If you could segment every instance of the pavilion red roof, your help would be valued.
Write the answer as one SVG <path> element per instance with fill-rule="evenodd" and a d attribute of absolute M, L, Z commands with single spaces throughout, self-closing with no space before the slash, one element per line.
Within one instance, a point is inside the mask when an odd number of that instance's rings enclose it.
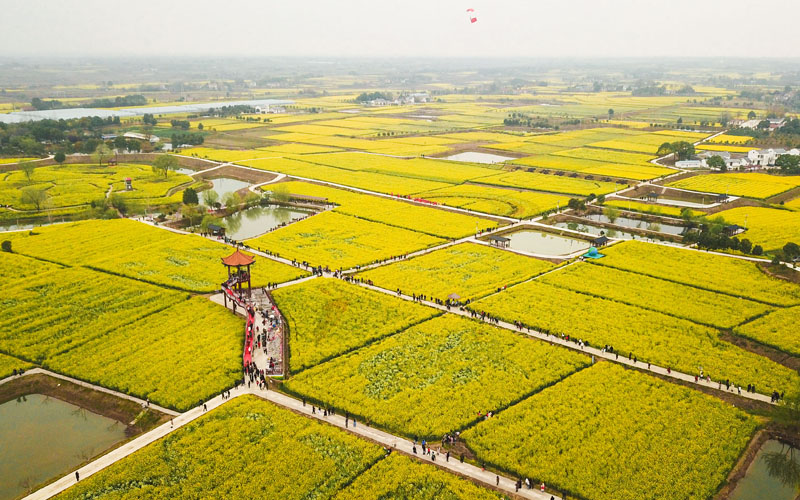
<path fill-rule="evenodd" d="M 229 256 L 221 259 L 224 265 L 229 266 L 246 266 L 254 263 L 255 259 L 251 256 L 247 255 L 243 253 L 237 249 L 234 253 Z"/>

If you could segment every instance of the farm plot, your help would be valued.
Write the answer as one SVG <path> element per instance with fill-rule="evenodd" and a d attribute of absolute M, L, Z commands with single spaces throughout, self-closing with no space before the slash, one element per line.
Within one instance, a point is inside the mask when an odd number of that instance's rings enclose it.
<path fill-rule="evenodd" d="M 603 205 L 615 207 L 625 210 L 633 211 L 663 216 L 678 217 L 682 217 L 682 208 L 673 206 L 647 203 L 625 199 L 619 199 L 611 198 L 604 201 Z M 696 209 L 690 211 L 694 214 L 703 213 Z"/>
<path fill-rule="evenodd" d="M 282 256 L 317 265 L 327 266 L 331 269 L 346 269 L 402 255 L 439 244 L 445 240 L 425 234 L 332 212 L 324 212 L 302 221 L 255 238 L 246 242 L 250 247 L 267 249 Z"/>
<path fill-rule="evenodd" d="M 321 181 L 349 187 L 387 194 L 408 195 L 442 187 L 446 187 L 453 184 L 378 173 L 350 170 L 302 161 L 303 156 L 299 159 L 293 158 L 280 158 L 244 161 L 239 163 L 246 166 L 264 170 L 283 173 L 291 176 Z"/>
<path fill-rule="evenodd" d="M 588 159 L 554 155 L 543 155 L 521 158 L 512 162 L 514 163 L 543 168 L 550 168 L 558 170 L 571 171 L 600 176 L 610 176 L 640 180 L 649 179 L 676 172 L 670 169 L 645 165 L 636 165 L 621 163 L 610 163 Z"/>
<path fill-rule="evenodd" d="M 0 301 L 4 313 L 0 319 L 0 343 L 4 352 L 38 363 L 42 362 L 100 336 L 113 329 L 118 329 L 140 318 L 158 312 L 170 304 L 183 299 L 184 295 L 142 283 L 80 268 L 69 268 L 37 274 L 7 289 Z"/>
<path fill-rule="evenodd" d="M 506 186 L 582 196 L 593 194 L 598 195 L 613 192 L 624 187 L 613 183 L 537 173 L 518 171 L 500 173 L 479 179 L 480 183 L 492 185 Z"/>
<path fill-rule="evenodd" d="M 745 146 L 729 145 L 721 144 L 701 143 L 696 148 L 697 150 L 706 151 L 723 151 L 737 153 L 745 153 L 753 149 L 753 147 Z"/>
<path fill-rule="evenodd" d="M 252 396 L 242 396 L 207 414 L 166 437 L 123 459 L 96 474 L 77 483 L 56 498 L 63 500 L 93 498 L 104 496 L 111 498 L 190 498 L 200 493 L 215 498 L 278 498 L 292 500 L 310 498 L 329 499 L 380 459 L 385 453 L 379 446 L 328 425 L 298 415 Z"/>
<path fill-rule="evenodd" d="M 0 353 L 0 379 L 4 378 L 14 373 L 14 370 L 27 369 L 33 367 L 31 363 L 17 358 Z"/>
<path fill-rule="evenodd" d="M 478 414 L 501 409 L 587 365 L 587 357 L 469 319 L 447 315 L 422 323 L 372 345 L 309 369 L 284 384 L 288 390 L 325 403 L 400 434 L 413 437 L 438 438 L 478 420 Z"/>
<path fill-rule="evenodd" d="M 351 484 L 334 497 L 335 500 L 381 500 L 386 499 L 409 500 L 438 500 L 445 497 L 449 500 L 494 500 L 505 497 L 480 487 L 469 481 L 453 474 L 441 470 L 430 464 L 426 464 L 397 453 L 393 453 L 361 475 Z"/>
<path fill-rule="evenodd" d="M 232 253 L 231 247 L 193 235 L 182 235 L 152 227 L 129 219 L 115 219 L 104 221 L 88 221 L 56 225 L 40 228 L 32 236 L 26 233 L 13 239 L 14 250 L 23 254 L 56 261 L 68 265 L 84 265 L 147 282 L 193 292 L 215 292 L 225 277 L 219 259 Z M 254 286 L 262 286 L 268 282 L 284 282 L 309 274 L 296 268 L 267 259 L 257 259 L 259 270 L 254 275 Z"/>
<path fill-rule="evenodd" d="M 594 296 L 609 298 L 620 302 L 645 308 L 703 324 L 720 328 L 729 328 L 773 309 L 765 304 L 721 294 L 609 267 L 583 263 L 570 266 L 540 278 L 542 282 Z"/>
<path fill-rule="evenodd" d="M 642 242 L 628 241 L 611 247 L 602 252 L 607 256 L 596 263 L 662 279 L 686 284 L 717 292 L 782 306 L 800 304 L 800 286 L 781 280 L 768 277 L 758 269 L 756 263 L 738 259 L 696 251 L 660 245 L 653 245 Z"/>
<path fill-rule="evenodd" d="M 782 248 L 786 243 L 793 242 L 800 244 L 800 213 L 791 211 L 761 207 L 739 207 L 714 214 L 724 218 L 726 222 L 746 226 L 747 230 L 744 234 L 738 235 L 740 239 L 747 238 L 755 245 L 761 245 L 765 251 L 773 251 Z"/>
<path fill-rule="evenodd" d="M 752 339 L 763 344 L 772 346 L 782 351 L 787 352 L 796 356 L 800 356 L 800 339 L 797 326 L 800 315 L 800 305 L 794 307 L 781 309 L 738 327 L 733 331 L 738 335 Z"/>
<path fill-rule="evenodd" d="M 181 150 L 180 154 L 184 156 L 189 156 L 207 159 L 222 162 L 239 162 L 246 160 L 269 157 L 277 157 L 282 154 L 258 149 L 252 150 L 233 150 L 217 149 L 202 147 L 195 147 Z M 208 168 L 214 167 L 210 162 Z"/>
<path fill-rule="evenodd" d="M 709 498 L 717 491 L 759 424 L 753 417 L 713 397 L 605 362 L 578 373 L 464 432 L 461 436 L 481 460 L 507 470 L 520 477 L 530 477 L 576 496 L 601 500 L 677 500 Z"/>
<path fill-rule="evenodd" d="M 402 330 L 410 325 L 429 318 L 437 313 L 435 310 L 381 293 L 372 291 L 334 279 L 318 279 L 273 291 L 276 303 L 289 324 L 289 342 L 290 354 L 289 365 L 292 372 L 298 372 L 331 358 Z"/>
<path fill-rule="evenodd" d="M 496 174 L 498 169 L 476 166 L 468 164 L 437 160 L 416 158 L 410 159 L 403 159 L 364 153 L 333 153 L 316 155 L 305 160 L 311 162 L 351 170 L 379 173 L 449 183 L 459 183 L 469 180 Z"/>
<path fill-rule="evenodd" d="M 425 295 L 430 299 L 439 299 L 444 301 L 453 293 L 458 294 L 462 301 L 478 298 L 505 286 L 514 284 L 546 271 L 554 266 L 551 263 L 476 243 L 462 243 L 416 257 L 366 271 L 358 275 L 364 279 L 373 281 L 375 285 L 390 290 L 400 289 L 407 294 Z"/>
<path fill-rule="evenodd" d="M 0 204 L 26 210 L 86 205 L 95 200 L 103 200 L 111 187 L 116 194 L 128 199 L 150 199 L 153 204 L 162 203 L 180 202 L 180 196 L 168 198 L 168 192 L 184 184 L 192 183 L 193 179 L 186 175 L 174 173 L 167 177 L 154 173 L 150 165 L 122 164 L 115 166 L 105 166 L 70 164 L 71 165 L 37 167 L 29 180 L 22 171 L 12 171 L 0 175 Z M 39 207 L 23 194 L 29 188 L 35 190 L 43 190 L 47 195 L 47 199 Z M 124 183 L 126 178 L 132 178 L 134 191 L 125 191 Z"/>
<path fill-rule="evenodd" d="M 509 322 L 517 320 L 538 330 L 589 342 L 594 346 L 611 345 L 618 354 L 636 357 L 643 365 L 648 362 L 692 374 L 698 373 L 701 367 L 713 380 L 729 379 L 742 386 L 754 382 L 763 392 L 777 388 L 794 391 L 800 378 L 797 373 L 774 362 L 720 340 L 716 330 L 658 312 L 557 287 L 534 279 L 471 304 L 470 309 L 489 312 Z"/>
<path fill-rule="evenodd" d="M 333 211 L 367 220 L 421 232 L 434 236 L 454 239 L 474 234 L 477 228 L 483 230 L 496 227 L 497 223 L 490 220 L 398 200 L 303 182 L 278 183 L 277 187 L 284 186 L 290 194 L 314 196 L 326 198 L 328 202 L 339 204 Z M 263 187 L 267 191 L 277 189 L 275 185 L 268 185 Z"/>
<path fill-rule="evenodd" d="M 800 186 L 800 176 L 780 176 L 761 173 L 723 173 L 719 174 L 698 175 L 685 178 L 668 184 L 668 186 L 690 190 L 762 199 L 770 197 Z"/>
<path fill-rule="evenodd" d="M 110 329 L 104 335 L 96 337 L 48 360 L 45 365 L 57 371 L 110 388 L 151 400 L 165 406 L 185 411 L 207 398 L 233 386 L 241 377 L 241 367 L 243 320 L 204 297 L 193 297 L 126 325 Z"/>
<path fill-rule="evenodd" d="M 490 214 L 520 218 L 527 218 L 537 216 L 554 209 L 559 206 L 566 206 L 569 200 L 568 196 L 548 193 L 470 184 L 464 184 L 456 186 L 438 189 L 418 194 L 419 197 L 446 205 Z"/>

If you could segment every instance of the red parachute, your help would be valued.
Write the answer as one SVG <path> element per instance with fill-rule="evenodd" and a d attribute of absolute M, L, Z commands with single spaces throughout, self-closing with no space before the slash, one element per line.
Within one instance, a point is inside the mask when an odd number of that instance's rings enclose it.
<path fill-rule="evenodd" d="M 475 11 L 473 8 L 468 8 L 466 11 L 468 17 L 471 23 L 476 23 L 477 19 Z"/>

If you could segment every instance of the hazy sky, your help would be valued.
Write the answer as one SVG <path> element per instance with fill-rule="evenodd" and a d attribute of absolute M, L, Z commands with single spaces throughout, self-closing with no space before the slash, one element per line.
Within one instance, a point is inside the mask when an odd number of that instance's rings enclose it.
<path fill-rule="evenodd" d="M 572 56 L 657 56 L 800 57 L 800 0 L 485 0 L 478 1 L 428 0 L 341 0 L 331 1 L 287 0 L 102 0 L 0 0 L 0 54 L 6 56 L 112 55 L 379 56 L 549 57 Z M 465 9 L 475 8 L 479 22 L 470 25 Z"/>

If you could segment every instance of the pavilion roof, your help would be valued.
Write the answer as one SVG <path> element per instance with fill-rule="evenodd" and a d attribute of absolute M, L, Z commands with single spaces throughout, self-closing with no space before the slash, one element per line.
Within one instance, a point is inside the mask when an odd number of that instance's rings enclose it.
<path fill-rule="evenodd" d="M 246 266 L 254 263 L 255 259 L 251 256 L 247 255 L 243 253 L 237 249 L 234 253 L 229 256 L 222 259 L 223 264 L 227 266 Z"/>

